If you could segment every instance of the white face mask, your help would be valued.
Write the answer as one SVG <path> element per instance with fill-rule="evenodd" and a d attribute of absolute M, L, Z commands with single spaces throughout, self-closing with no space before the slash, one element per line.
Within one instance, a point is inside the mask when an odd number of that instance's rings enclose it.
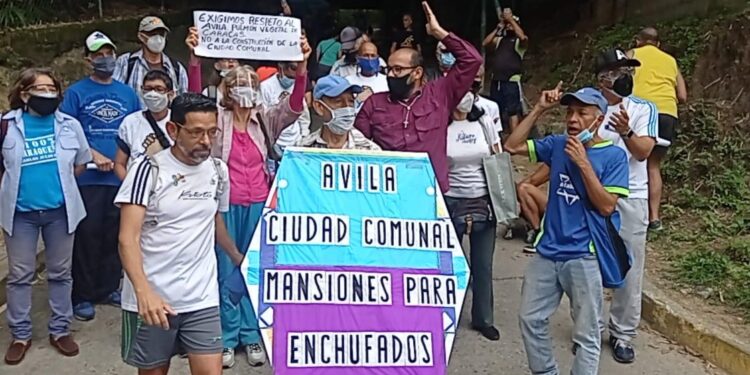
<path fill-rule="evenodd" d="M 161 35 L 155 35 L 147 38 L 146 46 L 151 52 L 156 53 L 160 53 L 164 50 L 166 43 L 166 38 Z"/>
<path fill-rule="evenodd" d="M 255 107 L 258 99 L 258 91 L 252 87 L 248 86 L 238 86 L 230 88 L 230 97 L 236 104 L 242 108 L 251 108 Z"/>
<path fill-rule="evenodd" d="M 169 103 L 169 99 L 167 94 L 162 94 L 155 91 L 149 91 L 142 95 L 143 100 L 148 110 L 155 113 L 160 112 L 164 110 L 168 107 Z"/>
<path fill-rule="evenodd" d="M 473 94 L 469 92 L 463 97 L 461 101 L 458 105 L 456 109 L 460 112 L 465 113 L 470 113 L 474 103 L 474 96 Z"/>
<path fill-rule="evenodd" d="M 332 116 L 331 120 L 323 124 L 333 133 L 339 135 L 343 135 L 348 133 L 353 128 L 357 113 L 355 107 L 345 107 L 336 109 L 332 109 L 324 102 L 320 101 L 320 103 L 328 109 Z"/>

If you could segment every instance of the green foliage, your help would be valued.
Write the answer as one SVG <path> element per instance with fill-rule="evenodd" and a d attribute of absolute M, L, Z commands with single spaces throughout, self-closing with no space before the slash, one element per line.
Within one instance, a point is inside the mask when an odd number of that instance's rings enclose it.
<path fill-rule="evenodd" d="M 750 317 L 750 161 L 747 157 L 750 153 L 750 147 L 740 134 L 742 129 L 748 129 L 747 119 L 737 120 L 727 115 L 729 109 L 719 104 L 706 101 L 697 101 L 690 106 L 687 112 L 681 115 L 683 125 L 663 169 L 664 182 L 671 190 L 669 196 L 670 203 L 662 214 L 674 229 L 651 240 L 658 246 L 664 248 L 686 248 L 701 249 L 678 255 L 673 263 L 678 281 L 688 285 L 707 287 L 716 290 L 726 303 L 741 309 Z"/>
<path fill-rule="evenodd" d="M 0 0 L 0 27 L 19 27 L 35 23 L 49 14 L 49 11 L 54 2 L 50 0 Z"/>
<path fill-rule="evenodd" d="M 740 309 L 750 316 L 750 238 L 736 238 L 725 250 L 694 250 L 680 256 L 674 263 L 676 275 L 679 281 L 688 285 L 709 288 L 716 292 L 711 294 L 711 298 L 718 298 L 732 306 Z"/>
<path fill-rule="evenodd" d="M 717 287 L 721 285 L 727 277 L 731 263 L 730 259 L 725 255 L 709 250 L 694 250 L 686 254 L 678 259 L 675 264 L 679 280 L 694 285 L 708 287 Z"/>

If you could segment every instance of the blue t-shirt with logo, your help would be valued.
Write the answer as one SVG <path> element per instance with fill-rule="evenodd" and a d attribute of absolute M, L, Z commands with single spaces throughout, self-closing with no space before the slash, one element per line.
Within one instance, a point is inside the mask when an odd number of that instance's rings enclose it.
<path fill-rule="evenodd" d="M 71 85 L 66 92 L 60 110 L 77 119 L 81 124 L 90 146 L 94 150 L 114 161 L 117 148 L 116 141 L 119 127 L 123 119 L 129 114 L 140 110 L 140 101 L 135 91 L 130 87 L 114 79 L 111 84 L 101 84 L 88 77 Z M 113 172 L 100 172 L 96 170 L 88 170 L 78 177 L 79 185 L 99 185 L 120 186 L 120 181 Z"/>
<path fill-rule="evenodd" d="M 585 257 L 593 252 L 592 238 L 590 234 L 585 215 L 585 210 L 595 210 L 588 198 L 584 186 L 579 182 L 580 191 L 576 187 L 575 180 L 582 181 L 579 168 L 564 152 L 568 135 L 552 135 L 539 140 L 528 140 L 528 146 L 531 162 L 541 161 L 550 166 L 550 176 L 548 202 L 541 229 L 536 245 L 537 252 L 543 257 L 556 261 L 565 261 Z M 608 192 L 627 197 L 629 193 L 629 171 L 626 153 L 620 148 L 613 145 L 611 141 L 605 141 L 586 149 L 589 160 L 602 185 Z"/>
<path fill-rule="evenodd" d="M 24 113 L 22 117 L 24 128 L 24 155 L 22 160 L 16 209 L 21 212 L 39 211 L 59 208 L 63 206 L 65 201 L 59 174 L 56 152 L 54 125 L 55 118 L 53 114 L 41 117 Z"/>

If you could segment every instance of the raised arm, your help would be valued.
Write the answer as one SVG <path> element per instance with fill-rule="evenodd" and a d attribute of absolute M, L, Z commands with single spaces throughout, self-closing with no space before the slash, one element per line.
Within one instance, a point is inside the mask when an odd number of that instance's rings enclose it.
<path fill-rule="evenodd" d="M 533 126 L 541 115 L 558 103 L 562 95 L 561 89 L 562 87 L 562 81 L 560 81 L 555 89 L 543 91 L 540 96 L 539 100 L 532 110 L 523 120 L 519 125 L 508 137 L 503 145 L 504 150 L 514 155 L 522 154 L 526 155 L 529 151 L 527 140 Z"/>
<path fill-rule="evenodd" d="M 502 27 L 502 23 L 498 23 L 497 27 L 490 32 L 484 39 L 482 43 L 483 48 L 484 47 L 488 47 L 492 44 L 496 43 L 497 35 L 500 30 Z"/>
<path fill-rule="evenodd" d="M 523 30 L 520 25 L 515 19 L 510 9 L 508 8 L 503 12 L 503 17 L 506 23 L 514 32 L 523 45 L 528 41 L 528 37 Z"/>
<path fill-rule="evenodd" d="M 199 37 L 197 27 L 192 26 L 188 29 L 188 33 L 185 42 L 190 52 L 188 67 L 188 88 L 187 92 L 202 93 L 202 82 L 201 59 L 195 55 L 194 50 L 199 45 Z"/>
<path fill-rule="evenodd" d="M 452 53 L 456 59 L 455 65 L 450 69 L 445 77 L 437 80 L 435 84 L 442 85 L 442 92 L 446 94 L 448 108 L 455 108 L 469 89 L 483 61 L 482 57 L 476 49 L 468 42 L 459 38 L 454 34 L 448 32 L 440 26 L 439 22 L 427 3 L 424 0 L 422 3 L 427 21 L 426 29 L 428 34 L 434 37 L 443 43 L 448 51 Z"/>
<path fill-rule="evenodd" d="M 280 101 L 277 105 L 265 108 L 265 120 L 264 124 L 270 135 L 276 140 L 282 132 L 299 118 L 304 108 L 303 102 L 306 90 L 307 78 L 307 61 L 312 51 L 305 36 L 301 36 L 301 46 L 304 60 L 298 64 L 296 74 L 294 87 L 290 95 Z"/>

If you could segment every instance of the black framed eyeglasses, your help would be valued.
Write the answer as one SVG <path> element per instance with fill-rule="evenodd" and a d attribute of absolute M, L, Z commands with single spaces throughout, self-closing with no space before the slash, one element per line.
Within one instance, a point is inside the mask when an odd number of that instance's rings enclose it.
<path fill-rule="evenodd" d="M 403 73 L 407 71 L 411 71 L 419 67 L 417 66 L 402 67 L 400 66 L 388 66 L 384 68 L 385 74 L 390 74 L 392 71 L 395 76 L 401 76 L 402 74 Z"/>
<path fill-rule="evenodd" d="M 177 126 L 186 132 L 191 138 L 196 139 L 202 139 L 204 136 L 208 136 L 209 139 L 214 139 L 222 132 L 218 127 L 209 129 L 189 129 L 182 124 L 176 122 L 172 122 Z"/>

